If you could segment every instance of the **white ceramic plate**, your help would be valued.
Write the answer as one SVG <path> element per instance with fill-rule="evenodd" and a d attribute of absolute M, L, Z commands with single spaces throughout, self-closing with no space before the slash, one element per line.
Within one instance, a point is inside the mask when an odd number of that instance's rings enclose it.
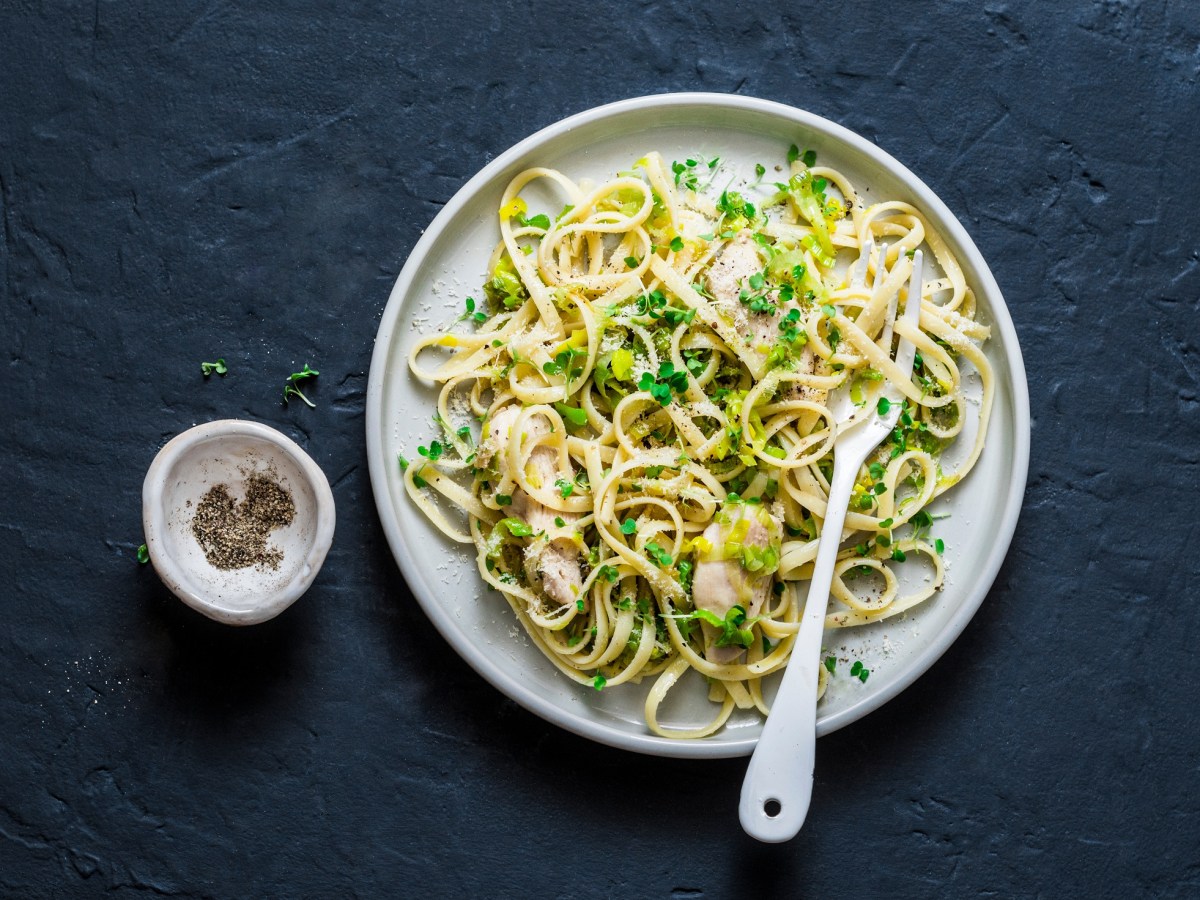
<path fill-rule="evenodd" d="M 862 659 L 872 673 L 866 684 L 848 676 L 844 664 L 819 708 L 818 734 L 828 733 L 874 710 L 908 686 L 940 656 L 965 627 L 990 588 L 1009 545 L 1021 504 L 1028 466 L 1029 412 L 1026 378 L 1015 332 L 996 282 L 970 237 L 937 196 L 911 172 L 869 141 L 823 118 L 779 104 L 732 95 L 677 94 L 638 98 L 590 110 L 543 129 L 496 158 L 464 186 L 431 223 L 400 273 L 379 326 L 369 379 L 366 422 L 370 470 L 377 506 L 390 546 L 414 594 L 439 631 L 468 663 L 503 693 L 549 721 L 601 743 L 650 754 L 681 757 L 728 757 L 751 753 L 762 726 L 757 712 L 738 712 L 720 733 L 699 741 L 675 741 L 650 734 L 641 713 L 646 686 L 625 686 L 600 693 L 564 679 L 522 633 L 501 595 L 485 591 L 472 559 L 473 549 L 446 541 L 407 500 L 396 455 L 416 456 L 416 446 L 437 436 L 430 420 L 437 392 L 410 376 L 406 355 L 419 334 L 440 329 L 457 318 L 468 295 L 480 296 L 488 257 L 498 238 L 496 214 L 504 187 L 516 173 L 532 165 L 556 167 L 572 177 L 603 180 L 649 151 L 658 149 L 667 160 L 721 157 L 724 170 L 752 177 L 755 163 L 780 164 L 790 143 L 817 150 L 819 162 L 845 171 L 867 199 L 903 199 L 923 210 L 948 242 L 980 300 L 980 318 L 994 326 L 984 350 L 996 369 L 997 389 L 987 446 L 973 473 L 937 504 L 950 518 L 938 521 L 934 534 L 945 539 L 948 574 L 944 590 L 911 613 L 864 628 L 838 631 L 827 637 L 827 646 L 843 660 Z M 664 719 L 669 726 L 705 722 L 712 713 L 699 677 L 677 687 Z M 556 211 L 563 201 L 547 196 L 544 207 L 533 201 L 530 209 Z"/>

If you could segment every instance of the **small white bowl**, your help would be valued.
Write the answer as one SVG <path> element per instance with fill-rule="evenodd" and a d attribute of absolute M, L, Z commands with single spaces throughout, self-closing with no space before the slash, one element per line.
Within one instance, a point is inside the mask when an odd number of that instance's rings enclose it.
<path fill-rule="evenodd" d="M 148 469 L 143 488 L 143 526 L 151 563 L 166 586 L 190 607 L 215 620 L 234 625 L 257 624 L 278 615 L 306 591 L 319 571 L 331 544 L 335 523 L 334 500 L 325 474 L 297 444 L 273 428 L 251 421 L 228 419 L 197 426 L 175 437 L 162 448 Z M 191 528 L 198 504 L 212 486 L 224 484 L 236 502 L 244 498 L 247 479 L 256 473 L 267 473 L 291 494 L 296 509 L 291 524 L 271 531 L 266 544 L 283 552 L 277 569 L 260 565 L 224 570 L 211 565 Z"/>

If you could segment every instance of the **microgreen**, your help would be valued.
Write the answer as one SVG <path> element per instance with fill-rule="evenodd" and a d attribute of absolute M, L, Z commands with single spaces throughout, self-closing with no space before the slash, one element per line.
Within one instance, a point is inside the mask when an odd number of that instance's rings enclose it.
<path fill-rule="evenodd" d="M 496 494 L 495 497 L 495 501 L 497 505 L 502 507 L 512 505 L 512 495 Z"/>
<path fill-rule="evenodd" d="M 413 483 L 418 488 L 424 488 L 428 485 L 427 481 L 420 476 L 420 472 L 424 467 L 423 465 L 413 476 Z M 408 470 L 409 462 L 402 454 L 398 454 L 398 458 L 402 473 Z"/>
<path fill-rule="evenodd" d="M 831 674 L 835 673 L 836 665 L 836 657 L 832 656 L 829 656 L 824 659 L 824 665 L 828 672 Z"/>
<path fill-rule="evenodd" d="M 587 351 L 573 347 L 569 347 L 555 355 L 554 359 L 543 364 L 542 369 L 547 374 L 553 375 L 564 374 L 568 384 L 583 373 L 583 368 L 574 366 L 573 361 L 578 357 L 587 355 Z"/>
<path fill-rule="evenodd" d="M 677 236 L 670 241 L 670 249 L 674 252 L 681 252 L 684 248 L 684 243 L 681 237 Z"/>
<path fill-rule="evenodd" d="M 607 678 L 601 673 L 597 672 L 593 680 L 593 686 L 596 691 L 602 691 L 607 683 Z"/>
<path fill-rule="evenodd" d="M 620 530 L 624 535 L 630 535 L 636 532 L 637 528 L 637 524 L 635 520 L 631 519 L 627 519 L 621 523 Z"/>
<path fill-rule="evenodd" d="M 756 210 L 753 204 L 746 200 L 739 193 L 726 191 L 720 195 L 715 208 L 729 219 L 736 219 L 743 216 L 747 221 L 755 219 Z M 723 231 L 722 237 L 726 236 Z"/>
<path fill-rule="evenodd" d="M 674 175 L 674 183 L 686 190 L 695 191 L 698 187 L 698 176 L 694 170 L 697 165 L 697 161 L 693 159 L 687 159 L 683 162 L 677 161 L 672 162 L 671 168 Z"/>
<path fill-rule="evenodd" d="M 841 335 L 838 328 L 831 326 L 828 330 L 828 340 L 831 351 L 836 352 L 837 347 L 841 341 Z"/>
<path fill-rule="evenodd" d="M 781 317 L 778 328 L 782 334 L 783 340 L 790 344 L 795 344 L 803 338 L 803 342 L 807 343 L 807 334 L 798 324 L 801 316 L 800 310 L 792 308 L 785 316 Z"/>
<path fill-rule="evenodd" d="M 306 397 L 297 386 L 299 382 L 318 376 L 320 372 L 310 368 L 306 362 L 302 371 L 289 375 L 286 381 L 282 400 L 286 404 L 291 396 L 296 396 L 309 406 L 315 408 L 315 404 Z"/>
<path fill-rule="evenodd" d="M 149 562 L 150 558 L 147 544 L 142 544 L 137 548 L 136 555 L 137 561 L 141 564 L 145 564 Z"/>
<path fill-rule="evenodd" d="M 572 483 L 559 478 L 555 483 L 556 487 L 558 487 L 563 498 L 567 498 L 573 493 L 575 485 Z"/>
<path fill-rule="evenodd" d="M 472 297 L 465 298 L 465 312 L 459 317 L 459 321 L 470 319 L 478 323 L 482 323 L 486 321 L 488 317 L 486 312 L 476 309 L 476 300 Z"/>
<path fill-rule="evenodd" d="M 659 567 L 666 567 L 671 565 L 673 560 L 670 554 L 654 542 L 649 542 L 645 545 L 645 549 L 656 562 Z"/>
<path fill-rule="evenodd" d="M 692 590 L 693 569 L 695 569 L 692 562 L 685 560 L 680 560 L 678 564 L 679 580 L 680 585 L 686 593 L 690 594 Z"/>
<path fill-rule="evenodd" d="M 633 308 L 635 314 L 639 316 L 648 315 L 651 319 L 660 320 L 673 327 L 681 323 L 690 323 L 695 316 L 695 309 L 680 309 L 669 305 L 666 295 L 660 290 L 655 290 L 650 293 L 637 298 Z"/>
<path fill-rule="evenodd" d="M 670 405 L 672 398 L 672 392 L 679 394 L 685 393 L 688 387 L 686 371 L 677 371 L 671 362 L 664 361 L 660 363 L 657 378 L 649 372 L 643 372 L 638 384 L 639 390 L 646 391 L 664 407 Z"/>
<path fill-rule="evenodd" d="M 207 378 L 214 373 L 224 377 L 228 371 L 226 363 L 223 358 L 219 358 L 214 362 L 201 362 L 202 375 Z"/>
<path fill-rule="evenodd" d="M 865 683 L 869 676 L 870 672 L 861 662 L 856 660 L 851 667 L 850 673 L 852 677 L 858 677 L 861 682 Z"/>

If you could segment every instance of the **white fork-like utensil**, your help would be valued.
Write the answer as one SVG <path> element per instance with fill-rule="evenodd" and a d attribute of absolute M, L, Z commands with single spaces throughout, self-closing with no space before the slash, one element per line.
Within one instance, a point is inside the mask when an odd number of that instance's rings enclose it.
<path fill-rule="evenodd" d="M 775 843 L 792 839 L 802 827 L 810 804 L 814 774 L 819 659 L 831 584 L 849 500 L 859 471 L 866 458 L 891 432 L 900 413 L 902 394 L 888 382 L 879 396 L 888 398 L 887 412 L 880 414 L 878 399 L 867 415 L 852 423 L 854 408 L 845 392 L 830 405 L 839 429 L 835 442 L 834 465 L 826 511 L 801 624 L 784 676 L 750 762 L 742 789 L 739 808 L 741 827 L 757 840 Z M 919 321 L 923 261 L 922 252 L 915 252 L 903 319 L 914 328 Z M 915 350 L 910 340 L 900 339 L 894 360 L 902 372 L 911 372 Z M 897 297 L 892 298 L 882 337 L 883 347 L 890 348 Z M 886 246 L 878 262 L 875 285 L 882 283 Z M 862 254 L 865 275 L 872 248 L 868 244 Z"/>

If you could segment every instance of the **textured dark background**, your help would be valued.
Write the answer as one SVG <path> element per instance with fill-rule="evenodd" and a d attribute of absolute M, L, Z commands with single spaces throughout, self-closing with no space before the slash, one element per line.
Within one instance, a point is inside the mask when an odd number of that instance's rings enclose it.
<path fill-rule="evenodd" d="M 0 492 L 0 892 L 6 895 L 667 897 L 1198 896 L 1200 872 L 1197 724 L 1198 305 L 1197 175 L 1200 9 L 1187 2 L 957 2 L 866 5 L 823 3 L 784 13 L 771 3 L 588 4 L 113 2 L 43 4 L 14 0 L 0 4 Z M 801 106 L 866 134 L 921 175 L 967 225 L 1003 287 L 1025 351 L 1034 421 L 1030 479 L 1020 526 L 996 586 L 966 633 L 929 673 L 888 707 L 821 742 L 811 824 L 789 846 L 758 846 L 741 833 L 734 816 L 744 762 L 677 762 L 600 748 L 544 723 L 499 696 L 449 650 L 412 600 L 386 548 L 372 502 L 364 454 L 364 392 L 373 336 L 391 285 L 421 230 L 469 175 L 520 138 L 564 116 L 615 99 L 673 90 L 738 92 Z M 277 621 L 242 631 L 219 626 L 183 608 L 137 560 L 141 478 L 159 446 L 193 423 L 239 415 L 275 425 L 307 447 L 333 483 L 340 521 L 333 549 L 312 591 Z M 284 376 L 306 361 L 321 369 L 314 409 L 278 402 Z M 201 380 L 199 360 L 227 358 L 229 377 Z"/>

